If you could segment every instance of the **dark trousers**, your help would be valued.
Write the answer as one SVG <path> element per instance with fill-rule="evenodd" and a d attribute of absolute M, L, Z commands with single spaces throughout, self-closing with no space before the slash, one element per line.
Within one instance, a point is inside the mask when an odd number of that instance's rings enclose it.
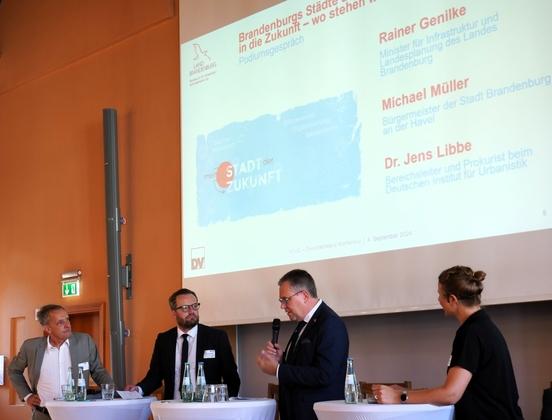
<path fill-rule="evenodd" d="M 543 406 L 541 414 L 541 420 L 552 420 L 552 388 L 548 388 L 550 389 L 545 389 L 543 395 Z"/>
<path fill-rule="evenodd" d="M 32 420 L 51 420 L 51 418 L 49 415 L 49 414 L 43 412 L 36 409 L 33 409 L 32 416 Z"/>

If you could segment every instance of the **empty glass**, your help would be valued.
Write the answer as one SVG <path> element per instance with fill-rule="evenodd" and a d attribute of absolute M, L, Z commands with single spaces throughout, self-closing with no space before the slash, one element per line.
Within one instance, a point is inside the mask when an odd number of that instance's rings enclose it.
<path fill-rule="evenodd" d="M 64 384 L 66 385 L 62 385 L 62 395 L 64 400 L 67 401 L 74 401 L 76 396 L 75 395 L 73 386 L 69 384 Z"/>
<path fill-rule="evenodd" d="M 114 398 L 114 394 L 115 388 L 114 384 L 109 383 L 105 383 L 101 385 L 101 389 L 102 399 L 105 400 L 111 400 Z"/>
<path fill-rule="evenodd" d="M 217 385 L 216 386 L 216 401 L 219 402 L 224 402 L 228 401 L 228 392 L 227 385 L 225 384 L 219 384 Z"/>
<path fill-rule="evenodd" d="M 217 400 L 217 390 L 216 385 L 207 385 L 206 386 L 202 401 L 205 402 L 216 402 Z"/>

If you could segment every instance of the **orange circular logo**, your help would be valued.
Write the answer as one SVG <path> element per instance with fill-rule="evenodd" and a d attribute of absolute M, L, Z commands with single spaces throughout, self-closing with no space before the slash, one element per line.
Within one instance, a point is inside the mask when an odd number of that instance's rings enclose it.
<path fill-rule="evenodd" d="M 220 188 L 226 188 L 230 185 L 234 178 L 235 172 L 234 174 L 234 169 L 233 165 L 229 162 L 226 161 L 221 163 L 217 169 L 216 174 L 216 182 Z"/>

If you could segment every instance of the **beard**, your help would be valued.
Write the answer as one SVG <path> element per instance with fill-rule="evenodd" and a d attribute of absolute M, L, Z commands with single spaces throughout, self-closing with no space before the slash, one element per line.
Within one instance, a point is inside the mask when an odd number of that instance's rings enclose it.
<path fill-rule="evenodd" d="M 193 315 L 192 316 L 188 315 L 185 319 L 177 318 L 177 324 L 180 328 L 182 330 L 186 331 L 192 328 L 198 324 L 199 320 L 199 316 Z"/>

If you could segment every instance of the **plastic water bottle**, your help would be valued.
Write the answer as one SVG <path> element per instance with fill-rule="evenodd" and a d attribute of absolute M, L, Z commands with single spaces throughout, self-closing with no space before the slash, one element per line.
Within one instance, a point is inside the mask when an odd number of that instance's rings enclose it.
<path fill-rule="evenodd" d="M 195 399 L 197 401 L 203 401 L 203 397 L 206 390 L 206 381 L 204 369 L 204 365 L 203 361 L 198 363 L 198 368 L 196 380 Z"/>
<path fill-rule="evenodd" d="M 193 387 L 190 376 L 190 365 L 186 361 L 184 369 L 183 381 L 181 391 L 181 397 L 183 402 L 192 402 L 194 395 Z"/>
<path fill-rule="evenodd" d="M 353 359 L 350 357 L 348 357 L 347 362 L 347 366 L 344 391 L 345 399 L 345 403 L 355 404 L 359 402 L 359 394 L 358 389 L 359 387 L 354 368 L 353 363 Z"/>
<path fill-rule="evenodd" d="M 87 394 L 87 389 L 86 384 L 83 367 L 79 367 L 78 379 L 77 380 L 77 385 L 76 400 L 81 401 L 82 401 L 86 400 Z"/>

